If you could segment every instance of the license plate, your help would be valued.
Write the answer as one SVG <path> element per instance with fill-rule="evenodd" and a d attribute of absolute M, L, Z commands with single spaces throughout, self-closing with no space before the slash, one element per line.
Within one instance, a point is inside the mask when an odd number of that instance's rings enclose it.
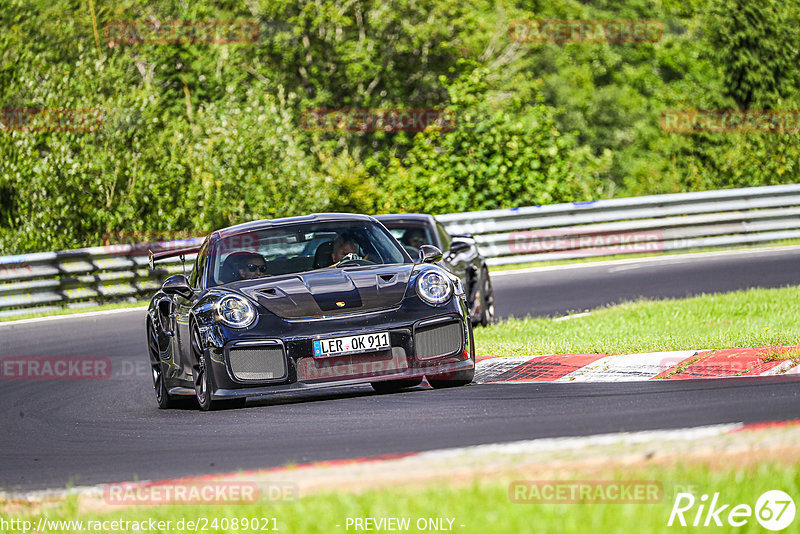
<path fill-rule="evenodd" d="M 314 357 L 323 357 L 387 350 L 391 348 L 388 331 L 370 334 L 347 336 L 317 340 L 313 341 Z"/>

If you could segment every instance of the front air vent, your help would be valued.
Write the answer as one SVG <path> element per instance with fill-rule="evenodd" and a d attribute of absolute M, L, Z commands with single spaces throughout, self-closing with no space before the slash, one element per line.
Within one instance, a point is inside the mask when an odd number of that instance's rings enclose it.
<path fill-rule="evenodd" d="M 235 379 L 246 381 L 258 381 L 280 379 L 286 376 L 286 362 L 282 345 L 268 345 L 266 346 L 231 348 L 229 352 L 230 368 Z"/>
<path fill-rule="evenodd" d="M 451 321 L 453 322 L 439 323 L 434 325 L 417 328 L 414 335 L 415 351 L 417 359 L 424 360 L 452 355 L 462 350 L 463 338 L 463 327 L 459 321 Z"/>

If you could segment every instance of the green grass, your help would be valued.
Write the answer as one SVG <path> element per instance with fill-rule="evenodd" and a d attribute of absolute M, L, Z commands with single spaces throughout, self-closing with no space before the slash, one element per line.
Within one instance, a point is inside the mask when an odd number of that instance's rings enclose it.
<path fill-rule="evenodd" d="M 195 520 L 203 516 L 211 526 L 215 518 L 275 518 L 280 533 L 329 534 L 357 531 L 345 528 L 347 518 L 380 517 L 410 518 L 412 527 L 407 532 L 419 532 L 414 525 L 419 518 L 453 518 L 453 533 L 587 533 L 674 532 L 688 529 L 667 524 L 677 493 L 689 490 L 698 501 L 684 516 L 690 526 L 694 519 L 701 494 L 720 492 L 718 504 L 731 504 L 720 517 L 724 527 L 710 527 L 714 531 L 747 533 L 764 531 L 752 516 L 744 527 L 733 529 L 725 523 L 729 511 L 734 505 L 745 504 L 754 507 L 759 496 L 765 491 L 779 489 L 798 499 L 800 487 L 800 466 L 765 462 L 755 466 L 745 467 L 728 463 L 723 467 L 711 468 L 704 464 L 663 467 L 655 466 L 609 470 L 600 476 L 596 473 L 586 476 L 570 474 L 563 480 L 578 481 L 616 480 L 621 481 L 654 481 L 663 487 L 663 499 L 653 504 L 585 503 L 565 504 L 514 503 L 509 499 L 509 480 L 486 478 L 465 487 L 454 487 L 446 484 L 421 488 L 401 488 L 369 491 L 359 494 L 319 494 L 280 504 L 219 505 L 197 506 L 169 505 L 135 509 L 118 509 L 106 512 L 78 513 L 73 499 L 43 513 L 51 520 L 130 520 Z M 237 532 L 230 528 L 209 528 L 206 532 Z M 800 520 L 799 515 L 785 532 L 793 532 Z M 39 517 L 38 513 L 26 517 L 35 523 Z M 172 528 L 155 532 L 181 532 Z M 67 532 L 67 529 L 53 529 L 48 532 Z"/>
<path fill-rule="evenodd" d="M 716 295 L 705 295 L 688 299 L 656 301 L 637 301 L 592 311 L 589 315 L 558 321 L 548 318 L 542 318 L 506 321 L 475 330 L 476 349 L 479 356 L 512 356 L 581 353 L 601 353 L 616 354 L 676 350 L 707 349 L 800 344 L 800 285 L 778 289 L 755 289 Z"/>
<path fill-rule="evenodd" d="M 744 250 L 753 250 L 783 246 L 793 246 L 800 245 L 800 239 L 790 239 L 764 244 L 744 245 L 736 247 L 710 247 L 668 251 L 660 253 L 647 253 L 619 254 L 603 256 L 592 256 L 583 258 L 579 258 L 560 260 L 554 260 L 513 264 L 490 266 L 490 272 L 498 272 L 502 271 L 524 269 L 534 267 L 539 267 L 563 265 L 591 263 L 627 259 L 647 258 L 707 252 L 714 252 Z"/>
<path fill-rule="evenodd" d="M 125 302 L 105 304 L 91 307 L 75 308 L 67 308 L 59 310 L 40 313 L 34 313 L 4 317 L 0 317 L 0 322 L 7 322 L 34 318 L 54 316 L 69 315 L 91 312 L 146 306 L 148 306 L 149 300 L 147 300 L 140 300 L 133 302 Z"/>
<path fill-rule="evenodd" d="M 778 361 L 791 360 L 796 363 L 800 363 L 800 350 L 792 349 L 794 350 L 782 351 L 774 351 L 764 355 L 761 359 L 763 362 Z"/>

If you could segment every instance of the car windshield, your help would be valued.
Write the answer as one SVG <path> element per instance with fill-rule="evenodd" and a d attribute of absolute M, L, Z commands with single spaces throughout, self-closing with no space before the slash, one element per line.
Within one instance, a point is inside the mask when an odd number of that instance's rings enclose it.
<path fill-rule="evenodd" d="M 417 223 L 405 222 L 394 222 L 382 221 L 396 239 L 401 243 L 412 258 L 417 256 L 422 245 L 430 245 L 435 244 L 429 229 L 427 225 Z"/>
<path fill-rule="evenodd" d="M 252 230 L 224 237 L 215 243 L 210 256 L 209 287 L 245 279 L 305 272 L 325 268 L 406 263 L 412 261 L 381 226 L 371 222 L 340 222 L 312 223 L 279 226 L 262 230 Z"/>

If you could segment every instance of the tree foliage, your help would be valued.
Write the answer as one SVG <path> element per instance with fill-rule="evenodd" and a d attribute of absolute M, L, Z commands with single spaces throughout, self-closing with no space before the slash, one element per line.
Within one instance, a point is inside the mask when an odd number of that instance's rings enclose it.
<path fill-rule="evenodd" d="M 295 215 L 315 211 L 389 212 L 394 211 L 454 212 L 632 195 L 794 182 L 800 177 L 799 133 L 670 133 L 659 128 L 660 113 L 672 109 L 799 109 L 800 0 L 749 2 L 742 0 L 600 1 L 590 5 L 570 0 L 521 2 L 486 0 L 350 0 L 221 0 L 213 2 L 122 0 L 6 0 L 0 14 L 0 110 L 29 109 L 94 109 L 102 115 L 102 126 L 90 131 L 29 131 L 0 127 L 0 255 L 99 244 L 107 234 L 125 232 L 176 232 L 200 235 L 215 228 L 257 218 Z M 651 43 L 519 43 L 510 38 L 509 23 L 528 19 L 654 19 L 664 24 L 663 38 Z M 320 108 L 435 109 L 456 119 L 452 132 L 432 127 L 423 132 L 359 131 L 313 131 L 303 126 L 303 113 Z M 118 43 L 105 28 L 116 21 L 244 21 L 258 25 L 254 43 Z"/>

